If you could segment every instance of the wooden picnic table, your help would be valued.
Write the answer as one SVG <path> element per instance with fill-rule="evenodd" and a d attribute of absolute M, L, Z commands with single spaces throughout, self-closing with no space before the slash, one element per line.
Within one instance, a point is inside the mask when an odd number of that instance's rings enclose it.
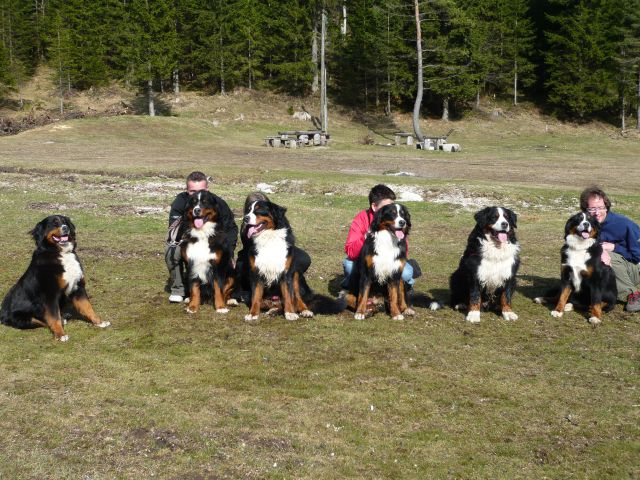
<path fill-rule="evenodd" d="M 265 138 L 265 145 L 277 148 L 280 147 L 295 148 L 310 145 L 315 145 L 326 146 L 330 138 L 329 134 L 320 130 L 297 130 L 295 131 L 279 131 L 277 136 L 270 136 Z"/>

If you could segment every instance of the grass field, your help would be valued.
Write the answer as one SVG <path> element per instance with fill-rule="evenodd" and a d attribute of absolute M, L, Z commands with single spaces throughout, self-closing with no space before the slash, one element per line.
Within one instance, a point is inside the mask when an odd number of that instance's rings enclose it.
<path fill-rule="evenodd" d="M 605 129 L 582 129 L 514 118 L 460 123 L 453 138 L 465 151 L 450 155 L 359 144 L 368 130 L 344 117 L 334 119 L 334 144 L 329 148 L 277 151 L 260 146 L 263 137 L 287 126 L 282 118 L 259 118 L 212 127 L 209 121 L 186 114 L 180 117 L 88 119 L 45 127 L 0 140 L 0 209 L 3 213 L 1 295 L 25 270 L 33 247 L 27 232 L 43 217 L 56 211 L 72 217 L 78 230 L 79 248 L 95 309 L 114 326 L 102 331 L 75 320 L 68 324 L 69 343 L 54 342 L 48 331 L 0 330 L 0 478 L 95 479 L 130 478 L 208 479 L 229 478 L 640 478 L 640 316 L 627 314 L 620 305 L 595 329 L 579 311 L 558 319 L 531 299 L 557 280 L 564 222 L 576 209 L 579 190 L 596 179 L 612 194 L 615 210 L 639 221 L 640 195 L 636 173 L 640 142 Z M 252 324 L 244 323 L 245 305 L 219 316 L 208 304 L 194 317 L 166 301 L 163 247 L 169 204 L 192 169 L 201 169 L 215 178 L 212 188 L 237 211 L 259 181 L 275 185 L 272 200 L 286 206 L 299 244 L 313 256 L 308 281 L 319 293 L 334 294 L 341 272 L 342 247 L 351 218 L 365 206 L 368 187 L 380 181 L 422 195 L 426 202 L 407 202 L 414 223 L 409 250 L 425 271 L 415 288 L 446 303 L 447 280 L 461 255 L 477 209 L 488 204 L 502 204 L 518 212 L 522 260 L 514 306 L 520 320 L 510 323 L 487 311 L 478 326 L 465 323 L 463 314 L 447 308 L 433 313 L 418 303 L 417 317 L 395 323 L 383 314 L 358 322 L 349 313 L 288 322 L 279 317 Z M 385 177 L 384 171 L 409 171 L 413 177 Z M 446 125 L 430 122 L 431 131 L 446 131 Z"/>

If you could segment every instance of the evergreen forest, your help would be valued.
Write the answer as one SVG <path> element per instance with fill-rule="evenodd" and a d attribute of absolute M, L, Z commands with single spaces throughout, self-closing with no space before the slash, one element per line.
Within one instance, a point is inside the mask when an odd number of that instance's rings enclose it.
<path fill-rule="evenodd" d="M 624 127 L 624 119 L 637 118 L 640 112 L 640 0 L 176 0 L 0 0 L 0 99 L 16 91 L 43 65 L 51 67 L 60 96 L 72 91 L 104 86 L 114 81 L 143 92 L 178 92 L 183 88 L 221 95 L 236 88 L 267 90 L 302 96 L 318 92 L 322 51 L 326 62 L 328 93 L 333 102 L 370 111 L 411 110 L 417 90 L 417 17 L 420 22 L 424 95 L 423 110 L 434 116 L 459 116 L 488 97 L 514 103 L 527 101 L 558 117 L 577 121 L 602 120 Z"/>

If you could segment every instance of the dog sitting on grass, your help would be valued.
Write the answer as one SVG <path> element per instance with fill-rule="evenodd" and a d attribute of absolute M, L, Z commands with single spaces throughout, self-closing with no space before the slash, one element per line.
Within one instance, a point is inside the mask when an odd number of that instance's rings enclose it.
<path fill-rule="evenodd" d="M 67 303 L 71 303 L 75 310 L 95 326 L 101 328 L 110 327 L 110 322 L 101 320 L 92 307 L 85 288 L 85 276 L 76 251 L 76 233 L 75 226 L 68 217 L 60 215 L 51 215 L 40 221 L 30 233 L 37 244 L 31 262 L 26 271 L 6 295 L 0 308 L 0 323 L 20 329 L 48 327 L 54 335 L 55 339 L 63 342 L 69 339 L 63 328 L 64 323 L 61 311 Z"/>

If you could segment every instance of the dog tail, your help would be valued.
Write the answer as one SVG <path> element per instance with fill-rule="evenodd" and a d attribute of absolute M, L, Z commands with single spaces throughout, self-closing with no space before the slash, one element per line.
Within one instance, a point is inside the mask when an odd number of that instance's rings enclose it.
<path fill-rule="evenodd" d="M 545 291 L 544 296 L 535 297 L 534 302 L 538 304 L 547 304 L 545 303 L 551 304 L 557 302 L 561 292 L 559 287 L 554 287 Z"/>
<path fill-rule="evenodd" d="M 308 307 L 314 314 L 329 315 L 335 315 L 340 313 L 345 310 L 347 306 L 346 301 L 344 298 L 335 299 L 324 295 L 313 293 L 309 300 L 306 302 Z"/>

